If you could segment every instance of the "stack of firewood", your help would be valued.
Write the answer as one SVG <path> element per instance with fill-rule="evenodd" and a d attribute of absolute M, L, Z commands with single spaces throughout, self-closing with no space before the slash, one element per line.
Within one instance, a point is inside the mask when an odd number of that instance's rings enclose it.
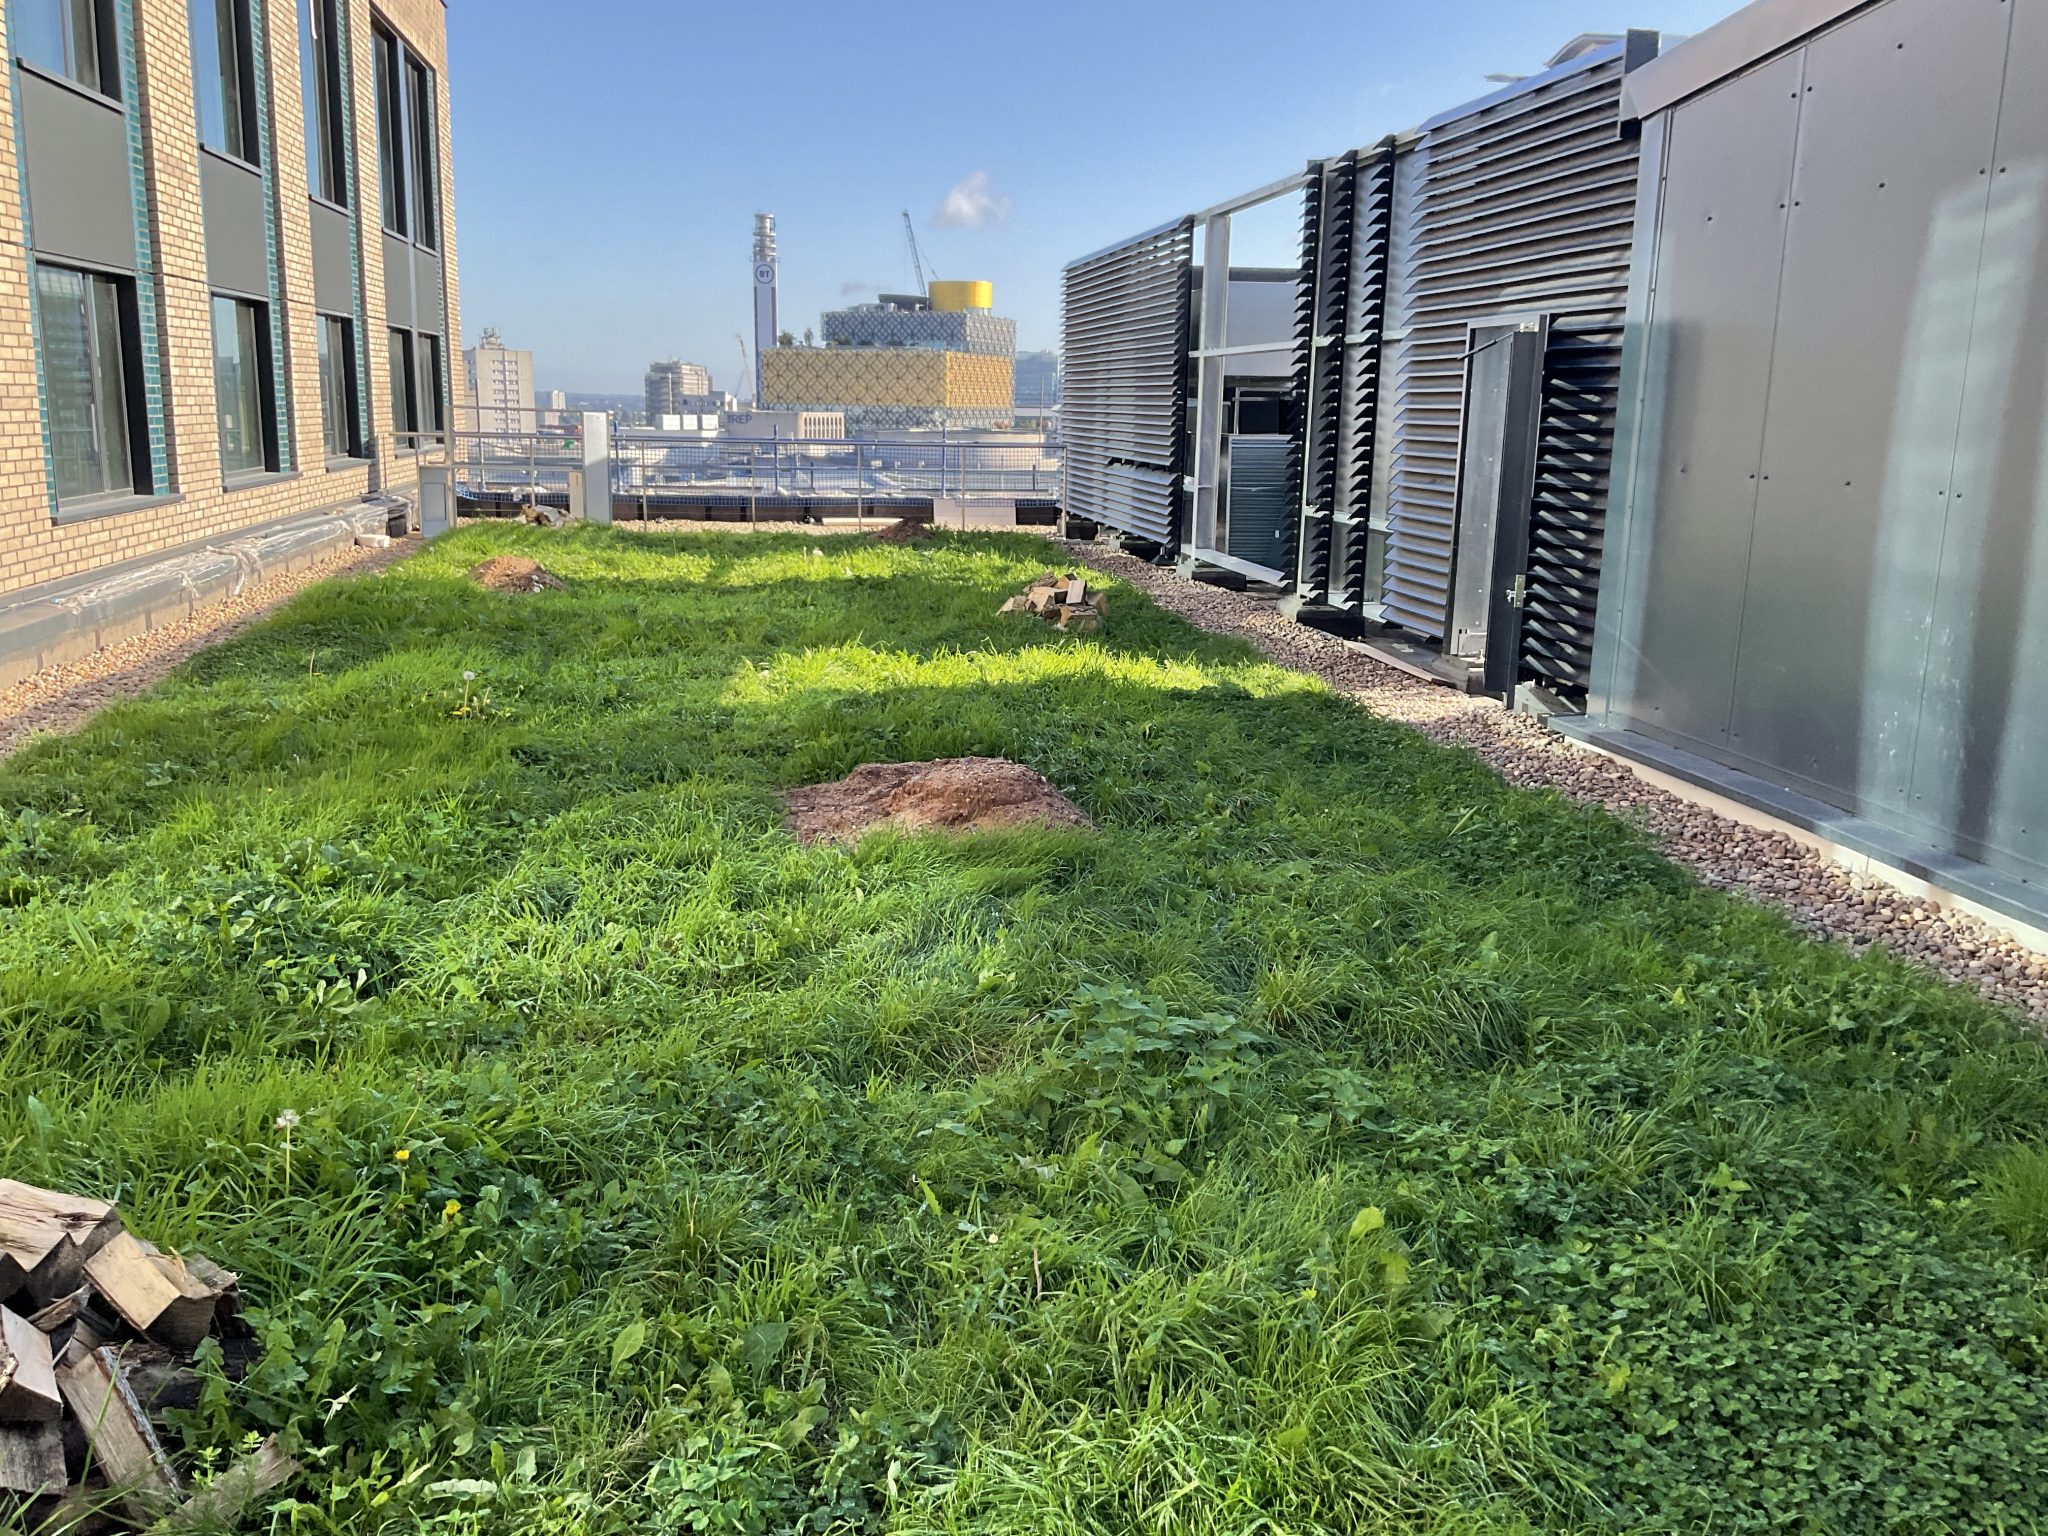
<path fill-rule="evenodd" d="M 211 1334 L 246 1345 L 237 1276 L 199 1255 L 169 1253 L 127 1231 L 111 1204 L 0 1179 L 0 1522 L 12 1504 L 26 1529 L 77 1529 L 118 1517 L 137 1524 L 173 1526 L 231 1519 L 295 1476 L 299 1469 L 272 1440 L 193 1494 L 164 1450 L 153 1414 L 198 1402 L 199 1377 L 188 1368 L 195 1349 Z"/>
<path fill-rule="evenodd" d="M 1107 612 L 1107 593 L 1090 589 L 1080 574 L 1048 571 L 1021 594 L 1006 601 L 998 612 L 1028 612 L 1064 631 L 1087 632 L 1099 627 Z"/>

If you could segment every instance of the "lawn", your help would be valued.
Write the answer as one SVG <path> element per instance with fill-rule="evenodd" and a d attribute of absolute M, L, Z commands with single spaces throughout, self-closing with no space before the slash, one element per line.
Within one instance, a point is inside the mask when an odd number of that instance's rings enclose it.
<path fill-rule="evenodd" d="M 280 1531 L 975 1533 L 2033 1532 L 2048 1529 L 2048 1064 L 2036 1036 L 1901 964 L 1810 943 L 1775 915 L 1705 890 L 1606 815 L 1527 792 L 1119 589 L 1102 634 L 1068 638 L 995 606 L 1048 563 L 1030 537 L 945 538 L 934 544 L 473 528 L 378 577 L 328 584 L 71 738 L 39 742 L 0 769 L 0 1174 L 121 1199 L 135 1228 L 241 1270 L 264 1351 L 245 1381 L 218 1375 L 183 1430 L 195 1452 L 283 1429 L 312 1469 Z M 878 761 L 1003 754 L 1043 770 L 1100 828 L 800 848 L 780 826 L 777 791 Z M 478 591 L 463 573 L 496 552 L 533 553 L 568 583 L 532 597 Z"/>

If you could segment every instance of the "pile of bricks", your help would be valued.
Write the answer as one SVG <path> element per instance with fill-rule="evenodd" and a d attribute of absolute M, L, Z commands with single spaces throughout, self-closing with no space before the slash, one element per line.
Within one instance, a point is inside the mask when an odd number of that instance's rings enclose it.
<path fill-rule="evenodd" d="M 1024 612 L 1033 614 L 1063 631 L 1088 632 L 1099 628 L 1107 613 L 1107 593 L 1089 588 L 1083 577 L 1076 573 L 1048 571 L 1021 594 L 1006 601 L 998 612 Z"/>

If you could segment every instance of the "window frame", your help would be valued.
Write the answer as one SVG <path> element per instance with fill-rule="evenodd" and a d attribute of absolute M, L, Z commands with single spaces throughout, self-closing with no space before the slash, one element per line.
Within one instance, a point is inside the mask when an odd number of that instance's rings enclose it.
<path fill-rule="evenodd" d="M 408 328 L 388 327 L 389 364 L 391 405 L 390 420 L 394 449 L 400 454 L 416 452 L 418 445 L 418 387 L 416 334 Z"/>
<path fill-rule="evenodd" d="M 309 196 L 345 212 L 351 207 L 347 174 L 347 95 L 343 83 L 340 21 L 338 0 L 298 0 L 302 92 Z"/>
<path fill-rule="evenodd" d="M 441 243 L 440 127 L 438 71 L 380 15 L 372 13 L 373 99 L 378 128 L 378 161 L 381 186 L 381 211 L 385 233 L 408 240 L 420 249 L 438 253 Z"/>
<path fill-rule="evenodd" d="M 365 458 L 353 317 L 320 313 L 316 315 L 316 365 L 321 385 L 323 451 L 328 463 L 357 462 Z M 329 384 L 337 384 L 339 391 L 339 423 L 329 396 Z M 338 364 L 338 378 L 331 375 Z"/>
<path fill-rule="evenodd" d="M 395 32 L 373 16 L 372 31 L 374 110 L 377 122 L 383 228 L 387 233 L 409 239 L 410 192 L 407 184 L 408 166 L 405 150 L 405 116 L 403 98 L 403 46 Z"/>
<path fill-rule="evenodd" d="M 274 373 L 270 306 L 268 301 L 239 293 L 214 291 L 210 295 L 210 315 L 215 378 L 216 436 L 223 488 L 230 489 L 281 474 L 279 406 Z M 220 305 L 232 305 L 238 313 L 246 309 L 251 317 L 250 341 L 256 421 L 258 464 L 228 467 L 222 421 L 224 415 L 219 368 Z M 242 340 L 238 323 L 236 340 Z"/>
<path fill-rule="evenodd" d="M 30 300 L 35 317 L 39 369 L 45 398 L 43 409 L 45 430 L 52 434 L 49 489 L 55 501 L 59 522 L 152 498 L 155 493 L 146 400 L 142 387 L 142 358 L 138 304 L 133 277 L 83 266 L 30 258 Z M 58 274 L 77 279 L 86 350 L 87 408 L 92 417 L 93 459 L 101 467 L 99 485 L 67 495 L 61 490 L 54 439 L 56 424 L 42 281 L 44 274 Z M 114 326 L 118 375 L 110 384 L 104 371 L 107 359 L 97 341 L 103 323 Z M 119 442 L 126 467 L 125 480 L 114 484 L 105 472 L 108 441 Z M 117 402 L 121 414 L 117 432 L 109 436 L 106 403 Z"/>
<path fill-rule="evenodd" d="M 36 74 L 57 80 L 117 103 L 122 102 L 120 59 L 118 45 L 119 23 L 112 0 L 50 0 L 61 9 L 60 33 L 65 54 L 69 54 L 75 41 L 69 21 L 82 9 L 92 29 L 91 51 L 94 79 L 81 78 L 68 60 L 54 63 L 30 56 L 21 46 L 28 29 L 16 25 L 9 37 L 10 51 L 18 63 Z"/>
<path fill-rule="evenodd" d="M 412 332 L 416 367 L 418 372 L 415 409 L 416 435 L 413 446 L 440 445 L 446 438 L 446 348 L 444 338 L 435 332 Z"/>
<path fill-rule="evenodd" d="M 438 105 L 434 71 L 409 51 L 403 57 L 410 206 L 413 242 L 425 250 L 439 250 L 438 147 Z"/>
<path fill-rule="evenodd" d="M 262 142 L 257 105 L 257 88 L 250 0 L 187 0 L 188 40 L 191 48 L 195 119 L 201 148 L 260 170 Z M 220 107 L 225 137 L 239 137 L 240 147 L 207 139 L 205 86 L 202 82 L 198 26 L 202 9 L 211 13 L 217 55 L 223 6 L 228 10 L 234 48 L 232 76 L 236 87 L 235 110 L 231 115 L 224 95 Z M 231 72 L 223 68 L 217 77 L 224 86 Z M 234 134 L 227 134 L 225 124 L 234 123 Z"/>

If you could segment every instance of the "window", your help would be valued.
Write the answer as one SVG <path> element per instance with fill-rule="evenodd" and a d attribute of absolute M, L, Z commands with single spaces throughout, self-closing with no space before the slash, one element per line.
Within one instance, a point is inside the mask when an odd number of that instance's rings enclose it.
<path fill-rule="evenodd" d="M 357 396 L 353 328 L 349 320 L 321 316 L 318 329 L 318 358 L 326 456 L 331 459 L 359 457 L 360 436 L 357 419 Z"/>
<path fill-rule="evenodd" d="M 420 373 L 418 404 L 419 431 L 428 439 L 438 441 L 444 424 L 442 417 L 443 379 L 442 338 L 432 333 L 418 336 Z"/>
<path fill-rule="evenodd" d="M 111 17 L 101 15 L 102 0 L 16 0 L 12 8 L 16 53 L 30 64 L 107 95 L 119 95 L 113 87 L 117 75 L 103 49 L 103 38 L 112 37 Z"/>
<path fill-rule="evenodd" d="M 254 113 L 254 84 L 247 0 L 188 0 L 194 88 L 201 144 L 253 164 L 258 160 Z"/>
<path fill-rule="evenodd" d="M 416 446 L 415 434 L 418 430 L 417 383 L 414 371 L 413 337 L 410 332 L 395 328 L 389 331 L 391 398 L 391 425 L 397 447 L 404 451 Z"/>
<path fill-rule="evenodd" d="M 435 154 L 438 141 L 432 75 L 417 60 L 406 59 L 409 115 L 409 147 L 411 151 L 412 232 L 415 242 L 429 249 L 436 248 L 438 227 Z"/>
<path fill-rule="evenodd" d="M 135 463 L 130 404 L 125 337 L 134 334 L 121 284 L 104 276 L 38 264 L 35 279 L 50 440 L 60 503 L 136 491 Z"/>
<path fill-rule="evenodd" d="M 385 229 L 402 236 L 408 232 L 406 192 L 402 178 L 405 161 L 403 152 L 404 116 L 399 97 L 399 46 L 394 35 L 378 27 L 373 34 L 375 108 L 378 124 L 380 178 Z"/>
<path fill-rule="evenodd" d="M 340 45 L 335 0 L 298 0 L 300 50 L 309 190 L 313 195 L 338 206 L 347 207 L 346 165 Z"/>
<path fill-rule="evenodd" d="M 268 329 L 266 307 L 244 300 L 215 295 L 212 304 L 216 396 L 223 477 L 228 478 L 276 469 L 275 426 L 267 345 Z"/>
<path fill-rule="evenodd" d="M 389 232 L 408 237 L 426 249 L 438 246 L 438 120 L 433 72 L 411 53 L 395 35 L 380 25 L 373 30 L 375 108 L 379 134 L 379 160 L 384 226 Z"/>

